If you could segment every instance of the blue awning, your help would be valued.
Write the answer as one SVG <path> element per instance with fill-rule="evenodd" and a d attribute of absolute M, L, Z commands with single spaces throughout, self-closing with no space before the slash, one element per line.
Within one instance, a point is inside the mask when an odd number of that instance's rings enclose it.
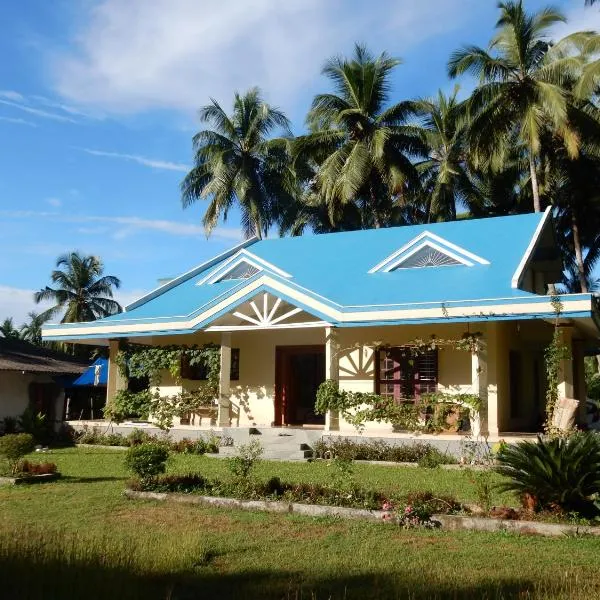
<path fill-rule="evenodd" d="M 108 378 L 108 360 L 103 358 L 99 358 L 85 370 L 72 384 L 74 386 L 106 386 Z"/>

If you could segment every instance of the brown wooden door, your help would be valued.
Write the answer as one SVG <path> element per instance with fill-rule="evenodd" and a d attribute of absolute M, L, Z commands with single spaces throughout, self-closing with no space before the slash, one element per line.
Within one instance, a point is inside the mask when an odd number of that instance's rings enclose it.
<path fill-rule="evenodd" d="M 289 425 L 324 424 L 324 416 L 314 414 L 314 406 L 318 387 L 325 379 L 325 346 L 317 345 L 313 346 L 280 346 L 276 348 L 275 425 Z"/>

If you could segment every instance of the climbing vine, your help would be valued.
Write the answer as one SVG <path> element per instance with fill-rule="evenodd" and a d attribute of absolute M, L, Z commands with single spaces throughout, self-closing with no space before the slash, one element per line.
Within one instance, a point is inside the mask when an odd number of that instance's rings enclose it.
<path fill-rule="evenodd" d="M 572 358 L 569 350 L 565 345 L 562 340 L 559 327 L 563 306 L 558 296 L 552 296 L 551 303 L 555 314 L 554 329 L 552 340 L 550 344 L 545 351 L 545 363 L 547 383 L 546 398 L 546 419 L 544 425 L 544 429 L 547 435 L 552 436 L 557 436 L 560 432 L 556 430 L 553 421 L 559 398 L 558 387 L 560 382 L 561 362 Z"/>
<path fill-rule="evenodd" d="M 220 356 L 219 347 L 213 343 L 200 346 L 148 346 L 136 344 L 122 344 L 116 357 L 116 362 L 122 376 L 127 378 L 146 379 L 149 387 L 139 392 L 132 392 L 128 390 L 119 390 L 104 409 L 104 417 L 116 422 L 122 422 L 125 418 L 134 415 L 146 420 L 151 414 L 155 423 L 164 430 L 172 426 L 174 417 L 196 412 L 201 408 L 212 406 L 218 396 L 220 372 Z M 181 365 L 185 360 L 190 366 L 203 365 L 206 371 L 206 378 L 196 390 L 185 390 L 172 396 L 161 396 L 157 388 L 161 382 L 162 372 L 168 371 L 177 384 L 181 384 Z"/>
<path fill-rule="evenodd" d="M 356 392 L 340 389 L 337 381 L 327 380 L 318 388 L 315 406 L 315 413 L 324 415 L 329 411 L 339 412 L 345 420 L 361 430 L 368 421 L 392 423 L 395 428 L 403 430 L 438 432 L 447 428 L 450 415 L 455 413 L 458 420 L 477 415 L 481 407 L 481 400 L 478 394 L 451 394 L 439 392 L 421 395 L 418 403 L 410 401 L 398 403 L 395 399 L 372 393 Z M 436 349 L 447 348 L 475 353 L 481 349 L 481 333 L 466 333 L 458 339 L 444 339 L 433 335 L 429 339 L 415 338 L 402 346 L 410 356 L 409 362 L 413 361 L 419 356 Z M 391 349 L 391 345 L 376 341 L 368 345 L 376 352 Z M 360 348 L 365 344 L 358 343 L 353 346 L 338 350 L 338 354 Z"/>

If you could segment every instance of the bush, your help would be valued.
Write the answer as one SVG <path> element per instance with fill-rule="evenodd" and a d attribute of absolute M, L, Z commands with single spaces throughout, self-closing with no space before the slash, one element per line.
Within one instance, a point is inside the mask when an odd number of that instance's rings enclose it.
<path fill-rule="evenodd" d="M 34 451 L 35 445 L 35 441 L 33 435 L 25 433 L 19 434 L 8 434 L 0 437 L 0 457 L 4 458 L 9 464 L 10 473 L 14 475 L 17 470 L 19 461 L 26 455 Z"/>
<path fill-rule="evenodd" d="M 145 443 L 139 445 L 130 447 L 126 453 L 125 462 L 125 466 L 141 479 L 142 482 L 149 482 L 155 479 L 159 475 L 165 472 L 166 468 L 166 462 L 168 458 L 168 451 L 164 445 L 153 443 Z"/>
<path fill-rule="evenodd" d="M 500 486 L 504 490 L 516 492 L 529 501 L 535 509 L 550 510 L 560 509 L 567 512 L 576 512 L 583 516 L 593 516 L 600 515 L 600 435 L 592 432 L 575 434 L 567 438 L 542 439 L 538 438 L 537 442 L 523 442 L 517 445 L 504 447 L 497 455 L 498 466 L 494 469 L 510 480 Z"/>
<path fill-rule="evenodd" d="M 52 436 L 52 430 L 51 425 L 44 414 L 35 412 L 31 407 L 27 407 L 18 420 L 18 424 L 21 431 L 32 435 L 36 443 L 43 444 L 48 444 Z"/>
<path fill-rule="evenodd" d="M 258 440 L 254 440 L 247 444 L 240 445 L 238 449 L 238 455 L 229 459 L 228 464 L 230 470 L 234 477 L 240 480 L 247 480 L 259 462 L 263 452 L 262 446 Z"/>
<path fill-rule="evenodd" d="M 419 443 L 392 445 L 382 440 L 373 440 L 361 442 L 355 442 L 347 438 L 332 438 L 318 440 L 313 447 L 316 458 L 341 458 L 347 460 L 361 460 L 403 462 L 418 462 L 431 455 L 435 457 L 431 459 L 430 465 L 437 459 L 437 464 L 453 464 L 457 462 L 453 456 L 442 452 L 430 444 Z"/>
<path fill-rule="evenodd" d="M 27 460 L 23 460 L 18 463 L 17 470 L 18 473 L 28 475 L 36 475 L 53 474 L 57 472 L 57 467 L 55 463 L 49 462 L 39 463 L 31 462 Z"/>

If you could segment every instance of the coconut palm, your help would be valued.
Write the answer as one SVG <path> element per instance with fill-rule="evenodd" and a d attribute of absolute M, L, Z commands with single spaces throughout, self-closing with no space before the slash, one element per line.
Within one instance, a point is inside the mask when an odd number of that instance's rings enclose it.
<path fill-rule="evenodd" d="M 51 281 L 58 286 L 53 288 L 47 286 L 34 294 L 34 299 L 36 303 L 44 301 L 52 301 L 57 304 L 37 317 L 45 321 L 62 312 L 61 323 L 93 321 L 97 319 L 121 312 L 122 308 L 113 298 L 113 288 L 120 288 L 120 280 L 116 277 L 108 275 L 103 275 L 104 268 L 100 258 L 93 256 L 85 256 L 75 252 L 58 257 L 56 264 L 57 269 L 51 273 Z"/>
<path fill-rule="evenodd" d="M 538 169 L 541 134 L 549 123 L 555 135 L 561 138 L 570 158 L 575 158 L 579 150 L 579 139 L 570 126 L 568 115 L 569 94 L 562 85 L 564 77 L 578 64 L 577 59 L 568 55 L 546 59 L 552 45 L 548 38 L 550 27 L 566 19 L 561 13 L 549 7 L 533 14 L 526 13 L 521 0 L 499 3 L 501 14 L 496 26 L 497 33 L 490 43 L 490 51 L 474 46 L 464 48 L 453 53 L 448 66 L 449 75 L 453 78 L 465 73 L 470 73 L 480 78 L 480 83 L 469 100 L 471 119 L 469 134 L 475 157 L 485 161 L 499 159 L 516 132 L 520 141 L 527 149 L 534 210 L 541 211 Z"/>
<path fill-rule="evenodd" d="M 9 339 L 19 339 L 20 337 L 19 331 L 14 327 L 14 322 L 11 317 L 7 317 L 0 325 L 0 333 L 4 338 Z"/>
<path fill-rule="evenodd" d="M 20 331 L 20 337 L 25 340 L 36 345 L 42 345 L 42 327 L 46 320 L 45 315 L 32 311 L 28 313 L 29 321 L 21 326 Z"/>
<path fill-rule="evenodd" d="M 289 140 L 282 138 L 271 139 L 271 135 L 278 132 L 291 137 L 289 122 L 283 112 L 263 101 L 259 88 L 252 88 L 245 95 L 235 94 L 232 113 L 230 117 L 216 100 L 200 109 L 199 115 L 201 122 L 210 124 L 211 128 L 200 131 L 193 137 L 194 166 L 181 184 L 183 207 L 187 207 L 199 200 L 209 200 L 203 221 L 208 236 L 216 226 L 220 218 L 226 219 L 234 204 L 240 209 L 243 229 L 246 237 L 266 235 L 281 209 L 280 204 L 291 200 L 293 194 L 294 178 L 287 152 Z"/>
<path fill-rule="evenodd" d="M 364 46 L 356 45 L 352 58 L 337 56 L 327 61 L 321 72 L 333 83 L 333 92 L 316 95 L 306 121 L 311 133 L 296 139 L 294 146 L 296 157 L 310 157 L 318 167 L 311 191 L 321 196 L 323 202 L 327 207 L 330 221 L 334 226 L 344 213 L 344 205 L 356 203 L 362 211 L 362 228 L 381 227 L 389 224 L 393 219 L 392 213 L 397 200 L 404 192 L 408 182 L 418 183 L 418 175 L 409 157 L 425 154 L 425 148 L 416 128 L 408 124 L 408 119 L 414 112 L 414 103 L 407 101 L 388 106 L 391 74 L 401 61 L 384 53 L 376 58 Z"/>
<path fill-rule="evenodd" d="M 465 137 L 467 123 L 465 104 L 457 101 L 458 85 L 448 97 L 440 90 L 436 98 L 419 100 L 415 103 L 416 113 L 420 118 L 422 134 L 428 149 L 428 157 L 417 164 L 422 184 L 422 193 L 425 199 L 426 221 L 455 220 L 457 215 L 457 205 L 461 205 L 473 213 L 475 208 L 483 203 L 483 199 L 480 195 L 467 165 L 467 157 Z"/>

